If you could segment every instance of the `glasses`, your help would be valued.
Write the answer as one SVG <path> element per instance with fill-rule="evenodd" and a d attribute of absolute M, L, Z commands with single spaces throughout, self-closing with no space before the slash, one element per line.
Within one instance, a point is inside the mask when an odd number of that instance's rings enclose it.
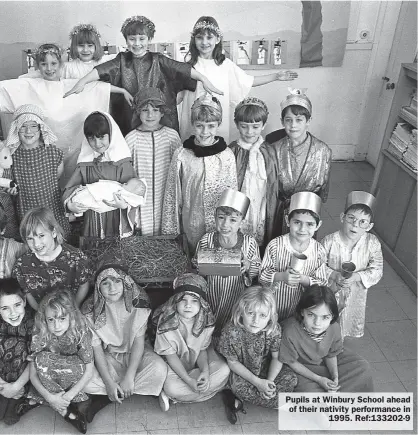
<path fill-rule="evenodd" d="M 40 125 L 38 124 L 31 124 L 33 125 L 29 125 L 23 126 L 19 128 L 19 132 L 23 133 L 27 131 L 28 130 L 34 132 L 36 132 L 40 130 Z"/>
<path fill-rule="evenodd" d="M 358 224 L 360 228 L 365 229 L 370 225 L 370 222 L 368 220 L 362 219 L 357 219 L 355 216 L 351 215 L 345 215 L 345 218 L 347 222 L 351 224 L 355 224 L 358 221 Z"/>

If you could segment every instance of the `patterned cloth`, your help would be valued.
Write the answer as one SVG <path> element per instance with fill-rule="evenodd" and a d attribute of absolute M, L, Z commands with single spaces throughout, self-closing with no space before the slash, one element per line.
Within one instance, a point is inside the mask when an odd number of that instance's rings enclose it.
<path fill-rule="evenodd" d="M 360 275 L 361 281 L 354 283 L 348 287 L 338 287 L 334 281 L 329 280 L 328 285 L 336 292 L 336 296 L 345 301 L 345 307 L 340 315 L 340 322 L 342 337 L 348 336 L 355 337 L 362 337 L 364 333 L 366 304 L 368 288 L 378 283 L 382 277 L 383 273 L 383 257 L 380 243 L 375 235 L 368 233 L 363 234 L 351 251 L 341 238 L 340 231 L 327 235 L 321 242 L 325 249 L 327 257 L 327 268 L 330 275 L 333 270 L 341 271 L 342 262 L 351 261 L 356 265 L 356 272 Z"/>
<path fill-rule="evenodd" d="M 269 335 L 263 330 L 255 334 L 246 331 L 245 329 L 230 322 L 223 328 L 218 347 L 218 351 L 229 361 L 236 361 L 240 363 L 256 376 L 265 379 L 267 378 L 272 352 L 279 352 L 281 339 L 281 331 L 279 325 L 277 331 Z M 261 406 L 272 408 L 278 408 L 278 393 L 272 399 L 265 399 L 261 397 L 256 387 L 231 370 L 229 382 L 233 393 L 240 399 Z M 297 382 L 296 374 L 288 367 L 284 365 L 274 381 L 277 393 L 282 392 L 292 392 Z"/>
<path fill-rule="evenodd" d="M 56 219 L 63 229 L 65 236 L 69 235 L 70 227 L 68 220 L 65 216 L 64 208 L 61 199 L 61 192 L 58 183 L 58 175 L 57 170 L 63 159 L 62 151 L 52 145 L 46 147 L 43 145 L 33 149 L 25 149 L 20 145 L 13 155 L 13 177 L 16 181 L 19 187 L 17 208 L 19 220 L 21 220 L 26 212 L 30 209 L 41 206 L 46 206 L 50 208 Z"/>
<path fill-rule="evenodd" d="M 370 366 L 368 362 L 359 356 L 343 348 L 340 326 L 337 322 L 330 325 L 322 341 L 318 343 L 311 338 L 304 329 L 302 324 L 293 317 L 286 320 L 283 324 L 283 338 L 281 344 L 279 358 L 283 363 L 290 364 L 297 361 L 316 374 L 330 378 L 329 372 L 324 362 L 324 358 L 337 356 L 339 386 L 340 386 L 339 392 L 373 392 L 373 384 Z M 298 375 L 298 385 L 294 392 L 324 392 L 324 390 L 315 382 L 301 375 Z"/>
<path fill-rule="evenodd" d="M 327 145 L 308 132 L 307 140 L 300 145 L 301 149 L 296 152 L 292 146 L 287 136 L 278 142 L 271 145 L 275 151 L 278 164 L 278 182 L 280 201 L 278 205 L 277 220 L 275 225 L 277 229 L 282 231 L 279 235 L 288 233 L 288 229 L 284 217 L 288 212 L 288 208 L 291 196 L 295 193 L 303 191 L 307 191 L 315 193 L 321 197 L 323 202 L 327 200 L 329 185 L 329 177 L 332 153 Z"/>
<path fill-rule="evenodd" d="M 95 67 L 101 80 L 109 82 L 113 85 L 124 88 L 133 96 L 141 89 L 146 88 L 153 87 L 161 89 L 164 95 L 167 107 L 170 109 L 170 113 L 165 115 L 161 122 L 165 125 L 179 131 L 178 117 L 176 105 L 176 98 L 178 92 L 186 89 L 194 91 L 196 87 L 196 81 L 191 78 L 191 66 L 182 62 L 177 62 L 159 53 L 153 53 L 149 52 L 139 58 L 134 58 L 131 52 L 121 52 L 114 59 L 104 63 Z M 123 105 L 119 113 L 117 120 L 124 135 L 128 134 L 132 129 L 131 125 L 136 122 L 131 123 L 133 117 L 132 110 L 124 100 Z M 115 115 L 115 109 L 111 112 Z"/>
<path fill-rule="evenodd" d="M 18 258 L 26 252 L 28 248 L 25 244 L 17 242 L 13 239 L 5 238 L 0 238 L 0 279 L 6 278 L 10 278 L 12 275 L 12 270 Z"/>
<path fill-rule="evenodd" d="M 217 203 L 223 191 L 227 188 L 237 189 L 236 168 L 234 156 L 231 150 L 227 148 L 217 154 L 204 157 L 197 157 L 193 151 L 185 148 L 179 148 L 175 152 L 171 163 L 167 180 L 167 186 L 164 199 L 163 212 L 162 233 L 171 235 L 185 233 L 191 254 L 194 254 L 197 243 L 204 234 L 215 229 L 215 212 Z"/>
<path fill-rule="evenodd" d="M 66 332 L 63 336 L 57 337 L 54 334 L 48 342 L 44 342 L 39 335 L 34 334 L 31 347 L 32 354 L 29 356 L 29 360 L 34 362 L 35 368 L 39 379 L 43 386 L 51 393 L 56 394 L 71 389 L 82 377 L 86 368 L 86 364 L 93 363 L 92 335 L 88 330 L 83 333 L 81 340 L 77 344 Z M 28 394 L 29 398 L 34 400 L 39 403 L 43 403 L 46 401 L 33 387 Z M 79 392 L 72 400 L 72 402 L 80 402 L 88 400 L 87 394 L 83 392 Z"/>
<path fill-rule="evenodd" d="M 38 259 L 34 253 L 28 252 L 20 257 L 17 261 L 13 269 L 12 274 L 18 280 L 19 284 L 25 293 L 30 293 L 35 299 L 38 304 L 46 294 L 52 291 L 64 288 L 70 290 L 75 296 L 81 285 L 89 281 L 92 277 L 93 271 L 90 269 L 88 259 L 79 249 L 75 248 L 63 242 L 61 253 L 54 260 L 47 262 Z"/>
<path fill-rule="evenodd" d="M 4 190 L 0 188 L 0 203 L 3 207 L 7 217 L 7 221 L 5 229 L 2 235 L 6 238 L 12 238 L 17 240 L 21 240 L 17 215 L 15 204 L 15 197 L 13 197 Z M 3 176 L 5 178 L 12 179 L 12 173 L 11 169 L 4 171 Z"/>
<path fill-rule="evenodd" d="M 223 95 L 216 95 L 221 104 L 223 113 L 222 122 L 217 133 L 221 136 L 229 143 L 230 139 L 230 130 L 233 123 L 233 112 L 236 105 L 249 94 L 254 81 L 254 77 L 244 71 L 227 57 L 221 65 L 217 65 L 213 59 L 204 59 L 199 57 L 194 67 L 199 72 L 204 75 L 211 81 L 214 86 L 223 91 Z M 180 114 L 180 134 L 183 141 L 187 139 L 192 133 L 192 129 L 190 115 L 193 102 L 205 93 L 202 83 L 198 82 L 195 91 L 184 91 L 180 97 L 182 104 Z"/>
<path fill-rule="evenodd" d="M 11 325 L 0 318 L 0 377 L 7 382 L 15 382 L 21 376 L 27 365 L 27 361 L 32 335 L 32 331 L 34 322 L 33 318 L 34 314 L 31 308 L 27 305 L 25 310 L 25 314 L 20 325 L 16 326 Z"/>
<path fill-rule="evenodd" d="M 205 277 L 208 283 L 208 301 L 216 320 L 216 324 L 214 333 L 214 337 L 219 337 L 223 328 L 230 319 L 233 306 L 245 288 L 251 285 L 254 278 L 258 275 L 261 262 L 258 246 L 254 238 L 248 235 L 244 235 L 239 231 L 237 243 L 232 249 L 240 249 L 244 258 L 250 262 L 250 268 L 245 275 L 235 276 L 217 276 L 213 275 Z M 218 232 L 212 232 L 204 235 L 197 245 L 195 257 L 193 262 L 197 266 L 197 254 L 199 249 L 212 248 L 220 248 Z"/>
<path fill-rule="evenodd" d="M 260 276 L 259 280 L 262 285 L 271 287 L 277 299 L 278 318 L 279 322 L 293 315 L 303 291 L 303 287 L 300 283 L 298 286 L 291 286 L 282 281 L 274 282 L 274 276 L 276 272 L 283 272 L 290 266 L 292 255 L 296 252 L 291 245 L 289 233 L 285 235 L 275 238 L 268 244 L 260 269 Z M 308 257 L 300 273 L 309 277 L 310 281 L 310 285 L 327 285 L 328 279 L 328 273 L 326 267 L 326 255 L 325 250 L 321 244 L 314 239 L 310 239 L 308 248 L 302 253 Z"/>
<path fill-rule="evenodd" d="M 135 130 L 131 131 L 125 138 L 132 155 L 134 169 L 139 178 L 145 178 L 147 183 L 147 197 L 145 205 L 140 207 L 140 215 L 137 225 L 141 230 L 141 235 L 161 235 L 163 202 L 167 179 L 167 176 L 173 154 L 177 148 L 181 147 L 180 139 L 177 132 L 173 129 L 164 126 L 157 131 L 149 132 Z"/>

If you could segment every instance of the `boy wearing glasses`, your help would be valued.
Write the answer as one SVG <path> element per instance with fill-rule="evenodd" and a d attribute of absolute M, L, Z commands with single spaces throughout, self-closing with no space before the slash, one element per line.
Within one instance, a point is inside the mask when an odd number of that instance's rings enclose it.
<path fill-rule="evenodd" d="M 329 285 L 339 299 L 340 304 L 345 306 L 340 315 L 340 321 L 342 337 L 362 337 L 364 333 L 365 313 L 368 288 L 378 283 L 383 274 L 383 257 L 380 243 L 376 236 L 369 233 L 373 226 L 373 209 L 376 197 L 366 192 L 360 191 L 352 191 L 347 197 L 346 201 L 345 212 L 340 215 L 342 226 L 340 230 L 327 236 L 321 241 L 327 253 L 327 263 L 329 275 Z M 344 277 L 342 271 L 343 262 L 353 262 L 356 268 L 350 277 Z"/>

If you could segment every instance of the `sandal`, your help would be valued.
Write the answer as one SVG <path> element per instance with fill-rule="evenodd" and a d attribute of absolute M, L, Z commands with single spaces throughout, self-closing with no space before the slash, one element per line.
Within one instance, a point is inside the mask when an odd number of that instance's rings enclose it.
<path fill-rule="evenodd" d="M 39 403 L 30 404 L 30 400 L 32 400 L 33 399 L 23 398 L 16 404 L 15 411 L 16 409 L 16 414 L 20 417 L 25 414 L 32 409 L 33 409 L 38 407 L 42 405 Z"/>
<path fill-rule="evenodd" d="M 73 403 L 72 403 L 68 406 L 66 415 L 63 418 L 80 432 L 84 434 L 87 432 L 87 424 L 86 417 L 81 413 L 76 408 Z M 75 416 L 75 418 L 74 419 L 70 418 L 71 414 Z"/>
<path fill-rule="evenodd" d="M 222 397 L 225 408 L 226 414 L 228 421 L 232 424 L 236 424 L 237 420 L 237 412 L 240 411 L 245 414 L 246 414 L 243 404 L 243 402 L 235 397 L 231 390 L 222 390 Z M 238 403 L 238 405 L 235 404 L 236 400 Z"/>

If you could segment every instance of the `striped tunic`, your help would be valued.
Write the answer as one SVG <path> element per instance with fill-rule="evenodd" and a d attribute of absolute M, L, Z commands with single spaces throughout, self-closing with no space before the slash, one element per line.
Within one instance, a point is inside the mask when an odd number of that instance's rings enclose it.
<path fill-rule="evenodd" d="M 298 286 L 291 286 L 282 281 L 274 282 L 274 276 L 276 272 L 284 272 L 290 265 L 293 253 L 297 253 L 291 245 L 290 235 L 286 234 L 272 240 L 267 246 L 260 270 L 260 283 L 265 286 L 270 286 L 277 298 L 278 320 L 281 321 L 291 317 L 294 313 L 303 291 L 303 287 L 300 283 Z M 310 239 L 308 248 L 303 252 L 307 257 L 300 274 L 310 277 L 310 285 L 327 285 L 326 253 L 324 247 L 314 239 Z"/>
<path fill-rule="evenodd" d="M 135 130 L 131 131 L 125 138 L 132 155 L 133 165 L 138 178 L 145 178 L 147 185 L 147 195 L 145 205 L 141 206 L 139 212 L 136 223 L 138 228 L 141 228 L 142 235 L 161 235 L 161 229 L 162 209 L 167 177 L 168 172 L 171 160 L 175 150 L 181 146 L 179 135 L 175 130 L 165 126 L 158 130 L 150 132 Z"/>
<path fill-rule="evenodd" d="M 243 257 L 247 259 L 250 263 L 250 268 L 244 275 L 236 276 L 207 276 L 206 279 L 208 283 L 208 301 L 216 320 L 213 336 L 219 338 L 222 329 L 230 319 L 233 306 L 246 286 L 250 286 L 254 277 L 258 275 L 261 262 L 258 244 L 253 236 L 238 233 L 238 242 L 234 248 L 238 248 L 241 244 L 241 250 Z M 205 234 L 198 243 L 195 256 L 193 262 L 196 266 L 197 260 L 197 251 L 202 248 L 215 248 L 220 247 L 217 232 L 211 232 Z"/>
<path fill-rule="evenodd" d="M 351 283 L 349 287 L 336 288 L 336 283 L 330 279 L 328 285 L 335 291 L 337 291 L 337 295 L 345 301 L 345 306 L 340 315 L 340 323 L 343 339 L 345 336 L 356 337 L 362 337 L 364 333 L 365 317 L 367 294 L 368 288 L 378 283 L 382 277 L 383 273 L 383 257 L 380 243 L 375 235 L 368 233 L 363 234 L 351 250 L 341 239 L 339 231 L 328 235 L 321 241 L 325 249 L 327 257 L 327 264 L 329 268 L 329 276 L 333 270 L 341 270 L 341 264 L 346 261 L 352 261 L 356 266 L 356 271 L 360 276 L 360 281 Z"/>

